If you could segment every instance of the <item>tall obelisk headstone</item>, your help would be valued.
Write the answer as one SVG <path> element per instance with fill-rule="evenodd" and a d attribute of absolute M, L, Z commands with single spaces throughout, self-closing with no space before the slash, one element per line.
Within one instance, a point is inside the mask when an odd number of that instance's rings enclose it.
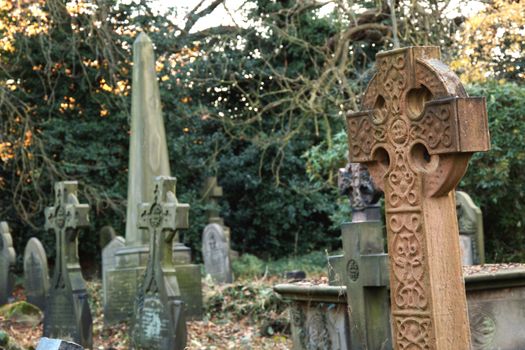
<path fill-rule="evenodd" d="M 16 254 L 13 246 L 13 242 L 9 226 L 4 220 L 0 224 L 0 305 L 6 304 L 11 296 L 14 286 L 14 280 L 15 280 L 13 272 L 16 258 Z"/>
<path fill-rule="evenodd" d="M 55 184 L 55 206 L 46 208 L 45 212 L 46 222 L 45 227 L 46 231 L 54 231 L 56 239 L 56 258 L 53 276 L 50 288 L 46 298 L 44 317 L 44 336 L 53 338 L 70 339 L 87 348 L 92 348 L 92 321 L 85 282 L 82 276 L 78 256 L 78 229 L 89 225 L 89 205 L 79 203 L 77 196 L 77 181 L 64 181 Z"/>
<path fill-rule="evenodd" d="M 155 180 L 153 192 L 154 198 L 151 203 L 142 203 L 139 208 L 140 218 L 138 223 L 140 227 L 149 231 L 150 235 L 150 257 L 145 275 L 138 292 L 131 327 L 131 345 L 133 349 L 170 350 L 183 350 L 186 344 L 186 329 L 184 311 L 184 305 L 182 301 L 176 274 L 176 267 L 173 262 L 172 251 L 172 242 L 178 230 L 188 228 L 188 221 L 189 205 L 178 203 L 176 196 L 176 179 L 169 177 L 159 177 Z"/>
<path fill-rule="evenodd" d="M 409 349 L 466 350 L 471 348 L 469 325 L 459 246 L 454 189 L 465 172 L 472 153 L 490 149 L 487 117 L 484 98 L 469 98 L 457 76 L 439 61 L 440 52 L 438 47 L 410 47 L 376 54 L 377 71 L 364 94 L 361 112 L 349 114 L 347 118 L 350 161 L 366 163 L 376 185 L 384 190 L 390 273 L 391 307 L 394 349 Z"/>
<path fill-rule="evenodd" d="M 132 107 L 127 207 L 125 242 L 126 247 L 116 252 L 116 267 L 108 272 L 106 281 L 110 283 L 103 287 L 106 294 L 104 299 L 105 323 L 109 324 L 130 319 L 135 295 L 145 270 L 149 253 L 148 240 L 148 231 L 137 227 L 138 219 L 136 209 L 139 204 L 153 201 L 153 184 L 156 176 L 171 176 L 164 125 L 162 114 L 159 88 L 155 68 L 155 58 L 151 40 L 146 34 L 141 33 L 134 42 L 133 53 Z"/>
<path fill-rule="evenodd" d="M 41 242 L 36 237 L 32 237 L 26 245 L 24 252 L 24 260 L 23 264 L 24 268 L 24 287 L 26 296 L 28 302 L 39 307 L 41 310 L 45 310 L 45 304 L 46 296 L 50 287 L 49 273 L 48 268 L 47 255 Z"/>

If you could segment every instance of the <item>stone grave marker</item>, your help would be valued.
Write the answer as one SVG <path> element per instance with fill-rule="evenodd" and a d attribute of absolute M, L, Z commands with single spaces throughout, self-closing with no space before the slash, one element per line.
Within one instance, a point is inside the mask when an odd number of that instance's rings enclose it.
<path fill-rule="evenodd" d="M 468 245 L 467 241 L 470 241 L 471 250 L 466 249 L 464 262 L 470 262 L 470 265 L 475 264 L 484 264 L 485 262 L 484 240 L 483 221 L 481 209 L 477 206 L 476 206 L 471 198 L 467 193 L 460 191 L 456 191 L 456 204 L 460 238 Z"/>
<path fill-rule="evenodd" d="M 176 179 L 171 177 L 157 177 L 155 181 L 154 194 L 154 199 L 152 203 L 144 203 L 139 206 L 139 223 L 140 227 L 149 231 L 150 235 L 150 257 L 144 278 L 137 295 L 132 323 L 130 327 L 132 349 L 170 349 L 183 350 L 186 344 L 186 330 L 184 310 L 176 274 L 176 268 L 173 263 L 172 250 L 172 242 L 177 231 L 188 227 L 188 221 L 189 205 L 179 203 L 176 198 Z"/>
<path fill-rule="evenodd" d="M 215 282 L 220 284 L 225 283 L 232 283 L 233 277 L 230 262 L 228 242 L 226 235 L 223 228 L 220 224 L 213 223 L 206 226 L 202 238 L 202 251 L 206 274 L 209 274 Z"/>
<path fill-rule="evenodd" d="M 201 277 L 201 266 L 196 264 L 191 264 L 191 249 L 179 241 L 179 235 L 177 234 L 172 248 L 173 256 L 173 263 L 175 267 L 177 280 L 178 282 L 181 295 L 181 300 L 184 302 L 186 319 L 189 320 L 201 320 L 203 316 L 203 299 Z"/>
<path fill-rule="evenodd" d="M 13 246 L 13 242 L 9 226 L 4 220 L 0 224 L 0 305 L 8 303 L 10 298 L 12 298 L 12 293 L 14 286 L 14 277 L 13 270 L 16 258 L 16 254 Z"/>
<path fill-rule="evenodd" d="M 376 54 L 377 71 L 366 90 L 362 100 L 362 111 L 347 115 L 349 148 L 351 161 L 366 163 L 376 185 L 384 190 L 388 247 L 390 262 L 390 279 L 393 349 L 471 349 L 470 333 L 462 271 L 455 206 L 454 189 L 465 172 L 471 155 L 476 151 L 486 151 L 490 148 L 487 117 L 484 98 L 472 98 L 468 97 L 457 76 L 439 61 L 440 52 L 438 47 L 409 47 Z"/>
<path fill-rule="evenodd" d="M 101 249 L 103 249 L 112 241 L 117 237 L 117 235 L 113 227 L 109 225 L 108 225 L 101 227 L 99 234 L 99 244 Z"/>
<path fill-rule="evenodd" d="M 55 183 L 55 203 L 53 207 L 46 208 L 45 213 L 46 222 L 45 227 L 46 231 L 54 231 L 56 239 L 56 257 L 53 276 L 50 288 L 46 298 L 44 317 L 44 336 L 71 340 L 87 348 L 92 348 L 92 318 L 89 306 L 86 285 L 81 273 L 78 256 L 78 240 L 79 228 L 89 227 L 89 205 L 79 203 L 77 196 L 77 181 L 64 181 Z"/>
<path fill-rule="evenodd" d="M 45 309 L 45 305 L 46 295 L 50 286 L 48 265 L 46 252 L 41 242 L 36 237 L 32 237 L 26 245 L 24 252 L 24 259 L 23 263 L 24 269 L 24 287 L 27 301 L 43 310 Z"/>
<path fill-rule="evenodd" d="M 131 125 L 126 225 L 126 231 L 125 235 L 126 247 L 119 249 L 116 253 L 116 267 L 108 272 L 105 303 L 104 308 L 105 324 L 110 324 L 130 319 L 137 290 L 143 278 L 149 255 L 149 238 L 147 230 L 142 229 L 137 226 L 138 219 L 136 209 L 139 204 L 153 201 L 153 184 L 156 176 L 171 176 L 165 131 L 158 82 L 155 69 L 155 58 L 152 41 L 145 33 L 140 33 L 133 45 L 133 67 L 132 90 Z"/>
<path fill-rule="evenodd" d="M 223 188 L 218 185 L 217 177 L 208 177 L 203 188 L 203 196 L 207 198 L 208 204 L 207 214 L 209 223 L 204 229 L 202 237 L 202 252 L 206 275 L 210 275 L 216 283 L 230 283 L 234 280 L 231 268 L 232 257 L 239 256 L 236 251 L 231 250 L 231 233 L 230 228 L 224 225 L 224 221 L 220 214 L 220 207 L 218 203 L 219 199 L 223 196 Z"/>
<path fill-rule="evenodd" d="M 117 261 L 116 256 L 116 252 L 121 248 L 125 247 L 125 241 L 123 237 L 119 236 L 115 236 L 102 250 L 102 282 L 103 288 L 103 306 L 108 308 L 109 304 L 107 300 L 109 293 L 107 289 L 110 284 L 107 280 L 108 278 L 108 271 L 112 270 L 116 267 Z M 109 319 L 105 318 L 105 322 Z"/>
<path fill-rule="evenodd" d="M 349 163 L 346 168 L 339 171 L 339 186 L 340 194 L 349 197 L 352 210 L 352 222 L 342 224 L 343 255 L 329 257 L 329 280 L 330 284 L 346 285 L 350 334 L 349 348 L 354 350 L 369 349 L 388 349 L 392 347 L 390 326 L 388 290 L 388 256 L 384 251 L 384 242 L 381 218 L 380 207 L 377 203 L 381 194 L 372 181 L 365 165 L 357 163 Z"/>

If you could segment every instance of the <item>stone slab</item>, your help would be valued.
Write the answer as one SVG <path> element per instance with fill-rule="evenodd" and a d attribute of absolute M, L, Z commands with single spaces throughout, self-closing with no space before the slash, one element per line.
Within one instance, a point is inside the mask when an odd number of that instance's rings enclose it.
<path fill-rule="evenodd" d="M 7 222 L 0 222 L 0 305 L 7 303 L 12 297 L 12 293 L 14 286 L 15 279 L 13 271 L 16 258 L 16 254 L 13 246 L 13 242 L 10 230 Z"/>
<path fill-rule="evenodd" d="M 24 268 L 24 287 L 27 301 L 43 310 L 45 309 L 45 298 L 50 286 L 47 258 L 45 250 L 41 242 L 36 237 L 32 237 L 26 245 L 24 252 L 24 260 L 23 264 Z"/>
<path fill-rule="evenodd" d="M 231 283 L 233 279 L 229 255 L 229 247 L 227 238 L 224 229 L 221 225 L 214 223 L 206 225 L 203 233 L 202 244 L 202 251 L 206 274 L 209 274 L 216 283 Z"/>
<path fill-rule="evenodd" d="M 203 316 L 203 299 L 201 277 L 201 269 L 200 265 L 189 264 L 187 265 L 175 265 L 175 272 L 180 291 L 182 301 L 184 302 L 186 318 L 189 320 L 202 320 Z"/>
<path fill-rule="evenodd" d="M 113 269 L 117 266 L 117 261 L 116 252 L 125 246 L 125 238 L 118 236 L 116 236 L 103 248 L 102 253 L 102 276 L 103 296 L 103 300 L 104 310 L 107 306 L 107 296 L 109 292 L 108 289 L 109 285 L 108 280 L 108 271 Z"/>

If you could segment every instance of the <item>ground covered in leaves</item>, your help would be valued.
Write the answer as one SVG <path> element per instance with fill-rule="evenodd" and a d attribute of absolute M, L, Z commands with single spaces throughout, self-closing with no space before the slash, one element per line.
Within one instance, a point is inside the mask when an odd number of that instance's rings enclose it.
<path fill-rule="evenodd" d="M 285 303 L 272 290 L 273 284 L 280 283 L 276 278 L 264 278 L 239 281 L 228 285 L 220 286 L 204 281 L 203 286 L 205 309 L 204 320 L 188 322 L 188 349 L 193 350 L 212 349 L 291 349 L 292 345 L 289 333 L 290 331 Z M 102 310 L 101 281 L 88 281 L 88 287 L 91 297 L 91 309 L 93 316 L 94 349 L 107 350 L 121 350 L 128 349 L 129 342 L 127 324 L 122 324 L 108 328 L 104 328 Z M 37 324 L 21 323 L 4 316 L 0 315 L 0 331 L 6 332 L 9 337 L 9 346 L 2 346 L 2 340 L 0 334 L 0 349 L 19 350 L 25 350 L 34 349 L 42 333 L 42 325 L 41 321 Z M 23 288 L 17 288 L 15 295 L 15 301 L 25 300 Z"/>

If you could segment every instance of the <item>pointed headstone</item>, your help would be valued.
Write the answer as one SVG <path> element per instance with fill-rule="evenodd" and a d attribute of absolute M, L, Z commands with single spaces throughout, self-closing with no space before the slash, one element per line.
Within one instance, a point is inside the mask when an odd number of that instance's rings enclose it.
<path fill-rule="evenodd" d="M 32 237 L 26 245 L 24 252 L 24 287 L 26 296 L 28 302 L 39 307 L 41 310 L 45 310 L 45 298 L 50 286 L 47 256 L 44 247 L 38 238 Z"/>
<path fill-rule="evenodd" d="M 13 271 L 16 258 L 16 254 L 13 246 L 13 242 L 9 226 L 4 220 L 0 224 L 0 305 L 6 304 L 12 296 L 12 292 L 14 287 L 14 276 Z"/>
<path fill-rule="evenodd" d="M 47 231 L 54 231 L 56 239 L 56 256 L 53 276 L 50 288 L 46 298 L 44 317 L 44 336 L 63 339 L 70 339 L 87 348 L 92 348 L 92 318 L 89 306 L 86 285 L 82 275 L 78 257 L 78 240 L 79 228 L 89 227 L 89 205 L 79 203 L 77 196 L 77 182 L 73 181 L 55 182 L 55 203 L 53 207 L 46 208 L 45 213 L 46 222 L 45 227 Z"/>
<path fill-rule="evenodd" d="M 138 225 L 150 233 L 150 257 L 145 275 L 138 292 L 135 304 L 132 322 L 130 327 L 132 348 L 136 349 L 167 350 L 183 350 L 186 344 L 186 328 L 184 310 L 184 304 L 181 300 L 181 296 L 172 254 L 172 243 L 177 231 L 188 227 L 188 221 L 189 205 L 179 203 L 176 197 L 176 179 L 171 177 L 159 177 L 155 180 L 153 192 L 153 201 L 149 203 L 142 203 L 139 207 L 140 219 Z"/>
<path fill-rule="evenodd" d="M 126 227 L 125 239 L 126 247 L 116 252 L 116 267 L 108 272 L 107 285 L 103 288 L 108 291 L 104 306 L 106 324 L 127 320 L 131 317 L 133 303 L 139 284 L 142 279 L 148 259 L 149 251 L 147 230 L 142 229 L 137 226 L 138 221 L 136 209 L 139 204 L 154 201 L 152 196 L 154 179 L 158 176 L 171 176 L 164 124 L 162 114 L 159 88 L 155 68 L 155 58 L 152 41 L 145 33 L 140 33 L 134 43 L 133 48 L 133 69 L 131 122 Z"/>

